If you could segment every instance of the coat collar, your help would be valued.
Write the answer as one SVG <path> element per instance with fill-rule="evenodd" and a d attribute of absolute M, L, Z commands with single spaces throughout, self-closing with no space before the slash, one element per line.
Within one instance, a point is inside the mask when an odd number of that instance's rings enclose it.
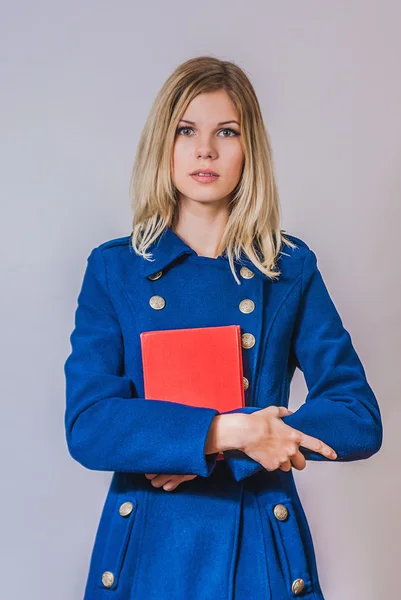
<path fill-rule="evenodd" d="M 154 274 L 170 265 L 181 256 L 185 254 L 191 254 L 197 256 L 196 251 L 183 241 L 170 227 L 166 227 L 160 236 L 148 249 L 152 254 L 153 260 L 141 258 L 141 276 L 146 277 Z M 239 268 L 244 265 L 256 274 L 265 279 L 270 280 L 266 275 L 256 267 L 253 264 L 243 251 L 240 260 L 234 259 L 234 266 Z M 213 260 L 220 261 L 229 261 L 225 250 L 222 255 Z"/>

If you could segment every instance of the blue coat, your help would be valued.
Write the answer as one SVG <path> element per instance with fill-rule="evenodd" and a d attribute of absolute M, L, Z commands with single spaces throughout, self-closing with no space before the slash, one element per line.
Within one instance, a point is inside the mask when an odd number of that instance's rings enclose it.
<path fill-rule="evenodd" d="M 66 392 L 65 428 L 70 455 L 87 469 L 113 472 L 94 542 L 84 600 L 284 600 L 297 597 L 309 600 L 322 600 L 311 533 L 294 483 L 293 471 L 269 471 L 239 450 L 226 451 L 224 461 L 203 453 L 208 430 L 218 410 L 144 398 L 143 377 L 139 334 L 143 331 L 239 324 L 247 342 L 242 348 L 244 375 L 250 383 L 245 392 L 246 407 L 238 410 L 249 413 L 273 405 L 288 406 L 290 385 L 296 366 L 303 371 L 308 390 L 305 404 L 282 421 L 301 431 L 321 439 L 336 450 L 340 462 L 366 459 L 378 451 L 382 443 L 382 423 L 378 403 L 365 375 L 364 369 L 323 281 L 314 253 L 302 239 L 290 236 L 298 248 L 283 247 L 278 264 L 282 274 L 276 282 L 266 276 L 245 257 L 235 263 L 241 285 L 235 281 L 225 253 L 217 259 L 200 256 L 168 227 L 153 245 L 153 263 L 135 254 L 130 244 L 130 235 L 108 241 L 94 248 L 89 255 L 75 314 L 75 326 L 70 338 L 72 350 L 65 362 Z M 193 480 L 182 482 L 173 492 L 154 487 L 144 473 L 197 474 Z M 299 446 L 306 460 L 333 460 Z M 243 299 L 251 299 L 256 307 L 248 314 L 238 308 Z"/>

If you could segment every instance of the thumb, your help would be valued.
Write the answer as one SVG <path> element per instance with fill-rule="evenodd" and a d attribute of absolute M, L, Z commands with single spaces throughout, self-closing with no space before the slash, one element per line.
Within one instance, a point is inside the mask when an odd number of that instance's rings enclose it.
<path fill-rule="evenodd" d="M 290 414 L 293 414 L 293 411 L 284 406 L 280 406 L 279 409 L 279 415 L 277 416 L 281 417 L 286 416 Z"/>

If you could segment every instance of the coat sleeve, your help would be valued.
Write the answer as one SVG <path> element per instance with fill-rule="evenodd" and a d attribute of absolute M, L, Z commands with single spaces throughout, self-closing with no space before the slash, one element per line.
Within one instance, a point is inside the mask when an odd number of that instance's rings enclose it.
<path fill-rule="evenodd" d="M 318 267 L 315 253 L 309 249 L 304 263 L 302 277 L 302 293 L 297 320 L 292 339 L 291 351 L 295 357 L 297 366 L 302 370 L 308 390 L 305 402 L 292 414 L 281 418 L 283 422 L 296 429 L 321 440 L 333 448 L 338 457 L 334 460 L 301 446 L 298 448 L 306 460 L 341 462 L 355 461 L 367 458 L 378 452 L 382 444 L 383 433 L 380 409 L 374 393 L 367 380 L 363 366 L 353 345 L 350 335 L 343 325 L 341 318 L 331 298 Z M 242 453 L 235 458 L 235 451 L 229 451 L 231 458 L 228 462 L 237 481 L 249 476 L 263 468 L 259 463 Z"/>
<path fill-rule="evenodd" d="M 211 408 L 196 407 L 163 400 L 152 400 L 134 396 L 134 384 L 124 372 L 124 353 L 123 340 L 119 321 L 107 288 L 107 278 L 102 249 L 98 247 L 92 250 L 88 258 L 75 313 L 75 326 L 70 336 L 71 351 L 64 364 L 66 387 L 65 427 L 68 450 L 73 458 L 88 469 L 104 471 L 119 471 L 137 473 L 194 474 L 206 477 L 210 475 L 216 463 L 217 453 L 205 455 L 204 450 L 209 428 L 213 419 L 220 412 Z"/>

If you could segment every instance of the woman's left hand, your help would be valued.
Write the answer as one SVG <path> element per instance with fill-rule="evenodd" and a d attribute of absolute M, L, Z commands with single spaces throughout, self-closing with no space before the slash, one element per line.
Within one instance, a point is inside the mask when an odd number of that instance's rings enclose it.
<path fill-rule="evenodd" d="M 167 491 L 171 491 L 177 487 L 181 482 L 191 480 L 197 477 L 197 475 L 189 474 L 190 475 L 172 474 L 145 474 L 146 477 L 151 480 L 152 485 L 155 487 L 163 487 L 163 489 Z"/>

